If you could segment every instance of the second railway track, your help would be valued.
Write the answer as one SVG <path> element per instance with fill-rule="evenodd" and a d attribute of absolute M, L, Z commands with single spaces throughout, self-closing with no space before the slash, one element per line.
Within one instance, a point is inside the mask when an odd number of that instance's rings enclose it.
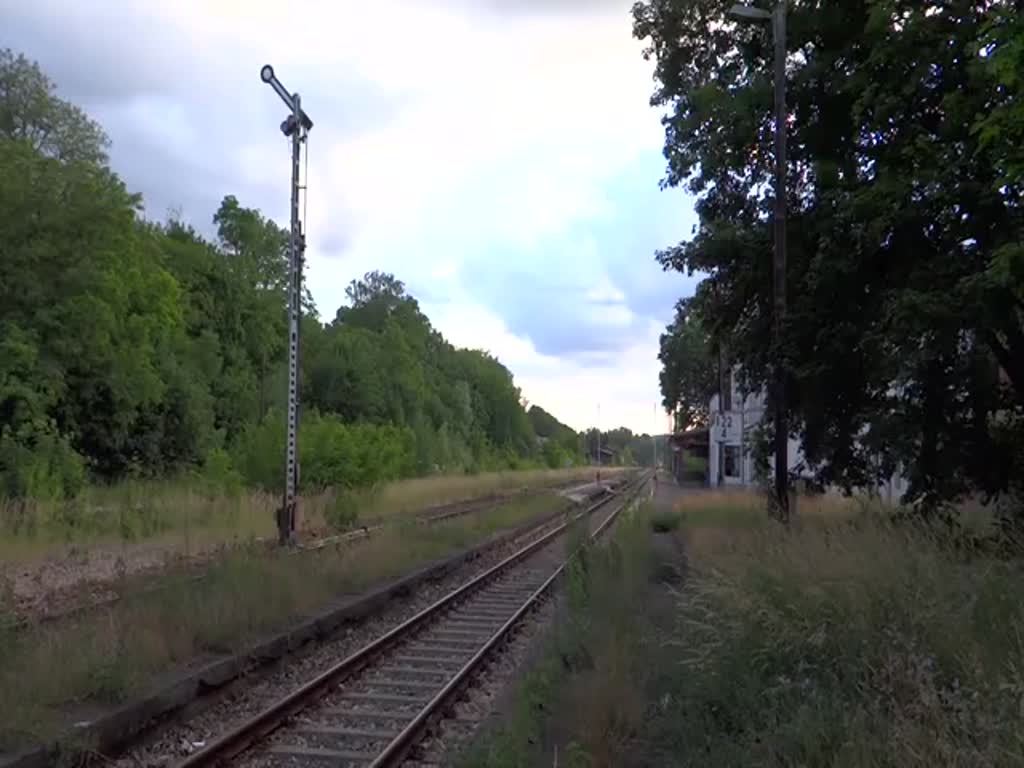
<path fill-rule="evenodd" d="M 76 590 L 85 588 L 98 590 L 101 596 L 67 605 L 57 610 L 42 611 L 20 608 L 15 611 L 13 618 L 0 620 L 0 632 L 6 631 L 21 632 L 44 626 L 56 625 L 106 610 L 110 610 L 127 599 L 140 599 L 167 589 L 169 585 L 177 585 L 181 581 L 196 583 L 205 579 L 205 568 L 210 564 L 201 562 L 194 565 L 196 572 L 175 573 L 175 579 L 146 584 L 125 590 L 111 583 L 95 582 L 83 582 L 75 585 Z M 522 489 L 513 493 L 464 500 L 436 506 L 422 511 L 408 514 L 407 519 L 418 525 L 429 526 L 480 513 L 519 498 L 528 498 L 545 492 L 564 489 L 567 484 L 561 484 L 545 489 Z M 398 520 L 397 516 L 390 519 L 384 518 L 369 520 L 366 524 L 332 535 L 312 538 L 289 550 L 288 554 L 298 556 L 315 552 L 329 546 L 354 546 L 366 541 Z M 276 539 L 258 538 L 244 543 L 249 546 L 266 546 L 269 552 L 277 548 Z"/>
<path fill-rule="evenodd" d="M 528 613 L 550 592 L 565 566 L 564 537 L 570 529 L 571 520 L 545 534 L 301 686 L 180 763 L 178 768 L 200 768 L 227 764 L 294 766 L 399 766 L 448 713 L 465 687 Z M 646 483 L 646 475 L 617 494 L 601 500 L 573 518 L 588 520 L 591 538 L 599 536 Z"/>

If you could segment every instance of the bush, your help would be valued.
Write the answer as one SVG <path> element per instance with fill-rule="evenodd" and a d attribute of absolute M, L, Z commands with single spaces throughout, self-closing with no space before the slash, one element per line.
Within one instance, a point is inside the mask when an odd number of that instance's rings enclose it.
<path fill-rule="evenodd" d="M 233 467 L 231 457 L 225 449 L 215 448 L 207 453 L 200 471 L 200 480 L 206 491 L 212 494 L 224 494 L 230 496 L 238 496 L 243 489 L 243 476 Z"/>
<path fill-rule="evenodd" d="M 235 440 L 231 448 L 231 456 L 233 465 L 242 475 L 247 483 L 274 492 L 280 492 L 283 487 L 283 469 L 285 421 L 280 411 L 271 409 L 260 422 L 248 424 Z"/>
<path fill-rule="evenodd" d="M 312 415 L 304 423 L 300 432 L 299 446 L 302 469 L 301 477 L 303 488 L 321 489 L 329 487 L 346 488 L 365 488 L 411 474 L 416 468 L 415 438 L 411 429 L 395 427 L 391 425 L 346 424 L 336 417 Z"/>
<path fill-rule="evenodd" d="M 366 501 L 366 494 L 345 490 L 335 493 L 329 505 L 324 512 L 324 519 L 329 526 L 336 530 L 343 530 L 353 526 L 358 519 L 360 509 Z"/>
<path fill-rule="evenodd" d="M 16 439 L 9 430 L 5 430 L 0 440 L 0 489 L 4 494 L 14 497 L 28 497 L 46 500 L 58 500 L 72 498 L 80 492 L 85 482 L 85 469 L 83 459 L 64 438 L 45 430 L 27 439 Z"/>
<path fill-rule="evenodd" d="M 567 466 L 570 461 L 570 454 L 551 439 L 544 444 L 542 453 L 544 461 L 548 468 L 555 469 Z"/>
<path fill-rule="evenodd" d="M 677 529 L 681 523 L 681 514 L 676 512 L 668 511 L 660 511 L 653 514 L 650 519 L 651 529 L 656 532 L 661 533 L 669 532 Z"/>
<path fill-rule="evenodd" d="M 327 488 L 365 488 L 412 474 L 416 467 L 415 437 L 411 429 L 392 426 L 361 423 L 349 424 L 332 415 L 321 415 L 314 410 L 303 415 L 299 431 L 300 482 L 303 490 L 317 490 Z M 260 424 L 250 426 L 240 435 L 233 448 L 234 462 L 249 483 L 274 491 L 280 491 L 283 480 L 282 468 L 284 453 L 284 420 L 278 412 L 271 412 Z"/>

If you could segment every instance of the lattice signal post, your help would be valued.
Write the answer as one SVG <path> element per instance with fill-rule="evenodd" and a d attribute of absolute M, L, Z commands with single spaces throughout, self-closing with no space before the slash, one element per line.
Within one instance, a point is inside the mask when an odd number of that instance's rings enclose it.
<path fill-rule="evenodd" d="M 292 159 L 291 176 L 291 222 L 289 248 L 288 319 L 288 368 L 284 491 L 282 505 L 278 512 L 279 543 L 287 545 L 293 541 L 297 516 L 297 493 L 299 477 L 299 465 L 297 449 L 299 373 L 299 341 L 302 287 L 302 269 L 305 247 L 305 239 L 300 218 L 299 203 L 300 193 L 304 188 L 300 186 L 300 161 L 301 151 L 313 123 L 302 109 L 298 93 L 289 93 L 276 77 L 271 65 L 263 65 L 260 78 L 274 89 L 291 113 L 280 126 L 283 134 L 291 140 Z"/>

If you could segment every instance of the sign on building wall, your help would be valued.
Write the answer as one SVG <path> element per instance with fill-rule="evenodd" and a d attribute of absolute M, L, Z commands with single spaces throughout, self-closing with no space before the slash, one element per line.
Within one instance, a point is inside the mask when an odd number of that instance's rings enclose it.
<path fill-rule="evenodd" d="M 712 429 L 712 440 L 716 442 L 740 442 L 742 434 L 742 424 L 743 420 L 738 413 L 732 412 L 722 412 L 713 414 L 711 429 Z"/>

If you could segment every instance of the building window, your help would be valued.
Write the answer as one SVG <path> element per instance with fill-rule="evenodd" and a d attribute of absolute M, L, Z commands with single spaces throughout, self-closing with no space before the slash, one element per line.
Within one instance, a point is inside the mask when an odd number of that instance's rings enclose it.
<path fill-rule="evenodd" d="M 723 473 L 725 477 L 736 478 L 740 478 L 741 452 L 740 446 L 736 445 L 727 445 L 724 449 L 724 466 Z"/>

